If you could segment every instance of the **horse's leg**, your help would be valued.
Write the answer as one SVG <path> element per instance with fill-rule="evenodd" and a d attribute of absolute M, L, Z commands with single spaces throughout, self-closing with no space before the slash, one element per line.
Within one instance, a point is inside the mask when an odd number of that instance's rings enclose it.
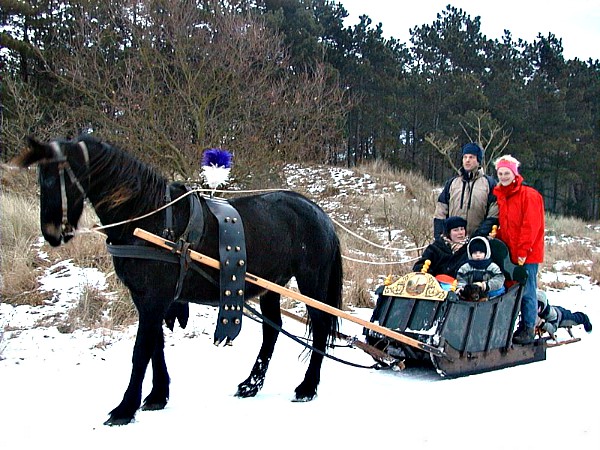
<path fill-rule="evenodd" d="M 109 413 L 109 417 L 104 424 L 109 425 L 124 425 L 131 422 L 141 402 L 142 383 L 150 358 L 154 355 L 156 346 L 163 343 L 162 326 L 163 314 L 152 312 L 147 309 L 142 309 L 139 315 L 139 322 L 137 334 L 133 352 L 131 377 L 127 388 L 120 404 Z M 141 301 L 150 303 L 149 298 Z"/>
<path fill-rule="evenodd" d="M 320 372 L 328 337 L 330 330 L 330 317 L 327 313 L 307 307 L 311 323 L 313 346 L 317 351 L 312 351 L 308 368 L 305 374 L 305 379 L 295 388 L 295 399 L 292 401 L 303 402 L 310 401 L 316 397 L 318 385 L 320 381 Z"/>
<path fill-rule="evenodd" d="M 169 384 L 170 380 L 164 355 L 164 334 L 161 333 L 159 342 L 155 345 L 154 352 L 152 356 L 153 382 L 153 386 L 149 395 L 145 398 L 142 406 L 142 410 L 159 410 L 164 409 L 168 401 L 169 395 Z M 186 327 L 189 317 L 189 303 L 172 302 L 165 314 L 165 322 L 168 328 L 173 331 L 176 318 L 182 328 Z"/>
<path fill-rule="evenodd" d="M 295 401 L 301 402 L 310 401 L 316 397 L 318 385 L 320 381 L 320 371 L 326 348 L 328 337 L 334 328 L 335 318 L 329 314 L 315 308 L 309 307 L 307 308 L 310 319 L 312 333 L 313 347 L 318 351 L 312 351 L 308 368 L 305 374 L 305 378 L 295 389 Z M 325 277 L 324 274 L 328 274 L 330 270 L 322 270 L 317 275 L 312 276 L 306 272 L 301 276 L 296 276 L 300 292 L 306 295 L 322 302 L 326 302 L 329 276 Z"/>
<path fill-rule="evenodd" d="M 238 389 L 235 395 L 243 398 L 255 396 L 263 386 L 265 377 L 279 332 L 279 330 L 263 322 L 262 326 L 263 340 L 259 353 L 248 378 L 238 385 Z M 280 295 L 274 292 L 270 291 L 261 296 L 260 301 L 260 305 L 262 314 L 277 325 L 281 326 L 282 322 L 280 307 Z"/>
<path fill-rule="evenodd" d="M 152 389 L 149 395 L 145 398 L 142 406 L 142 410 L 159 410 L 164 409 L 168 401 L 169 395 L 169 383 L 170 381 L 164 355 L 164 335 L 161 331 L 160 336 L 160 341 L 155 345 L 154 352 L 152 356 L 152 366 L 153 374 Z"/>

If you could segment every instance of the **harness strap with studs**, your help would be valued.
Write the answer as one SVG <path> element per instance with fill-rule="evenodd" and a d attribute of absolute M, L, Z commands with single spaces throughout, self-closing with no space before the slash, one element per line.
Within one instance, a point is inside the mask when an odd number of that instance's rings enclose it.
<path fill-rule="evenodd" d="M 238 335 L 241 329 L 241 324 L 245 294 L 246 253 L 244 229 L 242 221 L 236 209 L 224 200 L 217 198 L 207 198 L 206 202 L 208 207 L 217 220 L 219 227 L 220 283 L 220 298 L 218 319 L 213 342 L 218 345 L 225 340 L 226 345 L 230 345 L 231 341 Z"/>

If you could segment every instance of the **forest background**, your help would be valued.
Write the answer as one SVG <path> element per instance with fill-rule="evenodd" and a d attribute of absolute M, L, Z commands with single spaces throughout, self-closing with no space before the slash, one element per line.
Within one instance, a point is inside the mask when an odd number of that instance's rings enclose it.
<path fill-rule="evenodd" d="M 492 174 L 490 162 L 502 153 L 510 153 L 522 160 L 525 179 L 544 195 L 547 211 L 592 220 L 600 219 L 600 60 L 564 60 L 561 38 L 551 33 L 529 42 L 513 38 L 509 30 L 499 41 L 481 34 L 481 19 L 448 4 L 432 24 L 411 27 L 409 44 L 383 36 L 383 30 L 365 14 L 355 26 L 343 26 L 348 14 L 341 4 L 326 0 L 198 0 L 194 1 L 118 0 L 0 0 L 1 121 L 2 161 L 7 161 L 22 149 L 28 135 L 47 138 L 91 132 L 126 149 L 161 170 L 169 178 L 196 179 L 202 150 L 213 147 L 227 147 L 235 152 L 234 178 L 252 188 L 275 186 L 282 165 L 299 161 L 351 166 L 371 160 L 384 160 L 393 168 L 421 173 L 435 184 L 440 184 L 460 166 L 458 148 L 467 141 L 478 141 L 486 150 L 485 169 Z"/>

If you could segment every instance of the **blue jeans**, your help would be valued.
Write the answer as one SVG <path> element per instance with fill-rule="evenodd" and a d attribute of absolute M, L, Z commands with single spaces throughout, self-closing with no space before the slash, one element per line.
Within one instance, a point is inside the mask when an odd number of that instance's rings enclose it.
<path fill-rule="evenodd" d="M 582 312 L 577 312 L 573 313 L 573 312 L 563 307 L 559 306 L 555 306 L 556 309 L 560 311 L 561 315 L 561 319 L 559 325 L 557 326 L 564 327 L 580 325 L 585 323 L 585 316 Z"/>
<path fill-rule="evenodd" d="M 528 276 L 526 284 L 524 288 L 521 303 L 521 320 L 527 328 L 533 328 L 535 325 L 537 317 L 537 297 L 536 293 L 537 287 L 538 264 L 523 264 Z"/>

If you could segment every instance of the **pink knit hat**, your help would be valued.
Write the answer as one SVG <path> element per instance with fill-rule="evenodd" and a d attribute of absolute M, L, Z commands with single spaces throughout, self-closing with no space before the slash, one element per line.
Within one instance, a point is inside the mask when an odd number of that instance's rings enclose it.
<path fill-rule="evenodd" d="M 510 155 L 506 155 L 499 158 L 495 163 L 496 171 L 500 168 L 507 168 L 512 171 L 514 175 L 519 175 L 518 168 L 520 166 L 520 162 L 515 158 Z"/>

